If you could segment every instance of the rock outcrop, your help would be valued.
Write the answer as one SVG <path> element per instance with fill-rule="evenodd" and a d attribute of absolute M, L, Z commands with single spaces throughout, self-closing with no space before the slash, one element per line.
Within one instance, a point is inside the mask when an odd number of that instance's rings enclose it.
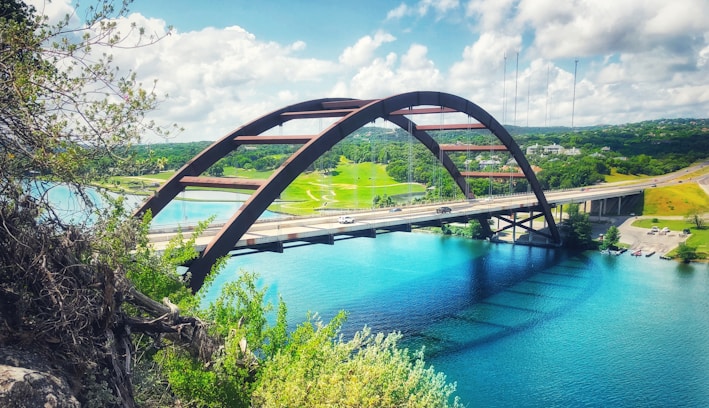
<path fill-rule="evenodd" d="M 75 397 L 68 382 L 60 372 L 51 368 L 39 357 L 28 352 L 4 348 L 0 350 L 0 406 L 7 408 L 33 407 L 56 408 L 79 408 L 80 404 Z"/>

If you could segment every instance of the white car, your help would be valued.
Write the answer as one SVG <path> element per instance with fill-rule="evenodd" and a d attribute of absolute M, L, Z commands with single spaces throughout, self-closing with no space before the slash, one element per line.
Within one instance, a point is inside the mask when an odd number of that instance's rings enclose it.
<path fill-rule="evenodd" d="M 343 224 L 347 224 L 354 223 L 355 221 L 353 217 L 349 216 L 341 216 L 339 217 L 338 218 L 338 223 Z"/>
<path fill-rule="evenodd" d="M 656 226 L 652 226 L 651 231 L 651 232 L 655 233 L 659 232 L 659 228 Z"/>

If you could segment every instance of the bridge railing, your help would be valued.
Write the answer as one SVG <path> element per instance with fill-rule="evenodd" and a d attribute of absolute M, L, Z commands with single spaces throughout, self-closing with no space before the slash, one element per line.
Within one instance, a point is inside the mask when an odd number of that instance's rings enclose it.
<path fill-rule="evenodd" d="M 250 229 L 256 232 L 259 228 L 259 224 L 267 223 L 271 224 L 275 221 L 284 222 L 299 220 L 306 222 L 310 219 L 319 218 L 326 216 L 354 215 L 354 214 L 379 210 L 376 208 L 354 209 L 329 210 L 315 214 L 301 216 L 280 214 L 276 217 L 258 219 Z M 508 193 L 480 196 L 473 199 L 469 199 L 417 204 L 402 205 L 403 208 L 412 208 L 438 204 L 449 204 L 469 202 L 477 202 L 492 201 L 503 198 L 520 197 L 526 196 L 530 197 L 534 197 L 533 192 L 513 192 Z M 179 231 L 184 232 L 194 231 L 196 227 L 196 223 L 184 223 L 178 222 L 176 223 L 163 224 L 152 226 L 149 230 L 149 234 L 166 234 L 175 233 Z M 589 186 L 587 187 L 580 187 L 544 190 L 545 195 L 548 193 L 561 193 L 573 191 L 583 191 L 595 186 Z M 222 227 L 228 222 L 227 218 L 213 221 L 207 229 L 217 229 Z"/>

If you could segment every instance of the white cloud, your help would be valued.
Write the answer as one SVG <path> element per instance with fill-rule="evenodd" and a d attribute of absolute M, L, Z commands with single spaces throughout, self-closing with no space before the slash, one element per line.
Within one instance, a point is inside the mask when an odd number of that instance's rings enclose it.
<path fill-rule="evenodd" d="M 472 100 L 500 120 L 521 125 L 570 125 L 573 104 L 576 126 L 625 122 L 666 117 L 709 117 L 709 18 L 709 3 L 705 0 L 645 0 L 569 0 L 469 0 L 464 13 L 458 0 L 402 2 L 387 13 L 381 27 L 366 27 L 370 35 L 359 35 L 357 24 L 346 28 L 359 39 L 328 53 L 318 39 L 294 32 L 292 39 L 280 43 L 259 37 L 241 26 L 172 33 L 153 46 L 129 50 L 111 49 L 121 70 L 133 69 L 148 88 L 157 79 L 156 92 L 170 95 L 150 117 L 161 123 L 176 122 L 186 128 L 179 140 L 212 140 L 273 110 L 296 102 L 325 97 L 377 98 L 415 90 L 443 90 Z M 167 23 L 134 13 L 118 22 L 125 33 L 132 22 L 158 37 L 166 33 Z M 69 0 L 48 2 L 55 17 L 71 12 Z M 579 57 L 575 102 L 573 59 Z M 466 30 L 447 30 L 465 18 Z M 398 30 L 400 20 L 409 17 L 416 21 Z M 455 59 L 442 65 L 441 55 Z M 519 50 L 519 72 L 514 65 Z"/>
<path fill-rule="evenodd" d="M 127 50 L 112 50 L 117 65 L 123 69 L 134 69 L 145 84 L 157 80 L 156 93 L 170 95 L 150 117 L 160 123 L 177 123 L 186 129 L 179 140 L 214 140 L 232 129 L 279 107 L 309 98 L 311 91 L 304 91 L 303 83 L 317 84 L 339 71 L 338 64 L 329 61 L 311 58 L 300 58 L 292 54 L 306 48 L 303 42 L 282 46 L 274 42 L 263 42 L 241 27 L 234 26 L 223 29 L 207 28 L 202 30 L 182 33 L 176 32 L 150 47 Z M 147 20 L 137 14 L 131 14 L 130 18 L 120 22 L 122 27 L 127 27 L 133 22 L 158 32 L 167 26 L 162 20 Z"/>
<path fill-rule="evenodd" d="M 548 58 L 587 56 L 616 52 L 642 52 L 659 47 L 677 49 L 677 43 L 687 42 L 709 30 L 709 20 L 703 17 L 709 12 L 709 4 L 702 0 L 680 0 L 670 3 L 660 0 L 635 1 L 599 0 L 592 2 L 577 0 L 566 2 L 560 2 L 552 0 L 520 0 L 517 21 L 524 25 L 534 33 L 534 50 L 542 56 Z"/>
<path fill-rule="evenodd" d="M 402 3 L 397 7 L 389 11 L 386 18 L 388 20 L 393 20 L 400 19 L 409 14 L 410 10 L 408 6 L 404 3 Z"/>
<path fill-rule="evenodd" d="M 70 16 L 71 25 L 74 26 L 80 21 L 74 12 L 74 8 L 71 0 L 55 0 L 51 1 L 47 0 L 24 0 L 25 3 L 35 8 L 38 14 L 47 16 L 49 24 L 55 24 L 61 21 L 63 21 L 66 16 Z"/>
<path fill-rule="evenodd" d="M 514 27 L 507 27 L 507 22 L 513 14 L 514 8 L 516 4 L 517 0 L 470 0 L 466 6 L 465 11 L 466 16 L 477 19 L 478 23 L 475 27 L 475 29 L 482 32 L 493 31 L 513 31 Z"/>
<path fill-rule="evenodd" d="M 347 47 L 339 57 L 339 62 L 347 66 L 360 66 L 370 62 L 376 49 L 385 43 L 394 41 L 395 37 L 388 33 L 381 31 L 379 31 L 372 37 L 368 35 L 360 38 L 354 46 Z"/>
<path fill-rule="evenodd" d="M 376 59 L 371 64 L 360 69 L 350 82 L 349 89 L 353 97 L 368 98 L 384 97 L 405 92 L 420 90 L 433 90 L 440 89 L 443 79 L 441 74 L 432 61 L 427 57 L 427 47 L 414 43 L 400 59 L 395 53 L 389 53 L 385 59 Z"/>

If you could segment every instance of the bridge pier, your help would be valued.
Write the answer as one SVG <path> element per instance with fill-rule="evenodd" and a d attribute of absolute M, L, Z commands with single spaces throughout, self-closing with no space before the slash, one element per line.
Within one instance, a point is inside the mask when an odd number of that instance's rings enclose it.
<path fill-rule="evenodd" d="M 590 206 L 589 214 L 596 215 L 601 219 L 605 216 L 617 216 L 637 212 L 637 208 L 642 208 L 642 202 L 644 198 L 642 193 L 632 194 L 605 198 L 591 201 Z"/>

